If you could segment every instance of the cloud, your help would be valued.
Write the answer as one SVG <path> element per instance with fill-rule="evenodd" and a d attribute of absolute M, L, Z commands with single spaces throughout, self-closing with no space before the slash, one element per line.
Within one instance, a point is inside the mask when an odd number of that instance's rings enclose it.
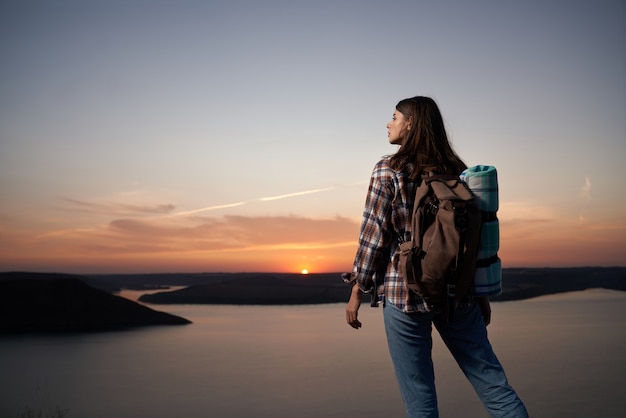
<path fill-rule="evenodd" d="M 351 239 L 355 239 L 354 228 L 358 226 L 355 222 L 346 218 L 338 217 L 331 219 L 314 219 L 295 216 L 265 216 L 261 217 L 241 216 L 226 216 L 219 218 L 202 218 L 198 224 L 190 227 L 176 224 L 168 224 L 162 223 L 157 220 L 138 220 L 130 219 L 111 221 L 110 228 L 119 233 L 128 234 L 139 237 L 181 238 L 215 242 L 220 242 L 224 246 L 234 243 L 245 246 L 254 245 L 323 242 L 350 234 Z"/>
<path fill-rule="evenodd" d="M 67 197 L 61 197 L 62 200 L 70 204 L 70 209 L 85 212 L 102 214 L 116 216 L 135 214 L 167 214 L 171 212 L 175 209 L 175 205 L 169 204 L 145 205 L 114 202 L 103 202 L 99 203 L 86 201 Z"/>
<path fill-rule="evenodd" d="M 512 224 L 526 223 L 533 224 L 541 224 L 554 221 L 560 217 L 558 215 L 553 208 L 537 204 L 533 202 L 526 202 L 518 201 L 516 202 L 508 201 L 506 202 L 501 202 L 498 213 L 498 217 L 501 223 L 504 222 Z"/>
<path fill-rule="evenodd" d="M 333 186 L 230 203 L 200 207 L 176 213 L 174 204 L 155 204 L 142 202 L 142 196 L 131 196 L 106 199 L 81 199 L 66 197 L 59 198 L 63 205 L 57 209 L 82 214 L 63 218 L 51 218 L 46 224 L 49 228 L 12 225 L 0 235 L 0 246 L 6 243 L 10 235 L 13 246 L 0 260 L 0 265 L 25 260 L 51 265 L 99 266 L 106 270 L 123 270 L 128 266 L 141 266 L 148 270 L 154 268 L 182 270 L 187 269 L 229 270 L 300 271 L 303 267 L 313 271 L 320 269 L 348 268 L 357 244 L 360 221 L 339 216 L 328 218 L 313 218 L 295 215 L 255 216 L 209 216 L 211 211 L 236 207 L 255 202 L 267 202 L 335 190 L 341 186 Z M 304 256 L 307 260 L 307 267 L 300 266 Z"/>
<path fill-rule="evenodd" d="M 624 224 L 600 224 L 598 225 L 593 225 L 589 226 L 590 231 L 591 230 L 598 231 L 604 230 L 609 231 L 619 231 L 626 230 L 626 225 Z"/>
<path fill-rule="evenodd" d="M 36 241 L 47 240 L 67 236 L 75 236 L 83 234 L 97 233 L 98 229 L 96 228 L 72 228 L 74 229 L 69 229 L 48 231 L 35 236 L 34 238 Z"/>
<path fill-rule="evenodd" d="M 341 216 L 330 219 L 314 219 L 295 216 L 270 216 L 260 217 L 238 216 L 225 216 L 213 218 L 196 218 L 194 222 L 184 221 L 172 221 L 172 217 L 139 219 L 133 218 L 116 219 L 101 227 L 89 229 L 71 229 L 43 234 L 37 237 L 38 243 L 47 247 L 53 244 L 58 247 L 80 251 L 127 254 L 152 252 L 239 251 L 256 250 L 260 251 L 331 248 L 350 245 L 354 247 L 358 234 L 358 222 Z"/>
<path fill-rule="evenodd" d="M 590 200 L 591 198 L 591 182 L 589 178 L 590 177 L 585 177 L 585 182 L 580 191 L 580 196 L 584 198 L 585 199 Z"/>

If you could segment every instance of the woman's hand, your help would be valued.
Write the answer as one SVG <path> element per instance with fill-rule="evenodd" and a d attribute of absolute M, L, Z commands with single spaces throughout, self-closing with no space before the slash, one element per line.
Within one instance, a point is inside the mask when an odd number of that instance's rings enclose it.
<path fill-rule="evenodd" d="M 350 297 L 346 309 L 346 320 L 349 325 L 355 329 L 359 329 L 362 325 L 358 318 L 358 311 L 360 307 L 362 299 L 362 293 L 359 287 L 355 284 L 352 289 Z"/>
<path fill-rule="evenodd" d="M 491 310 L 489 301 L 488 297 L 484 296 L 486 297 L 480 297 L 476 298 L 476 300 L 480 309 L 486 326 L 490 324 L 491 318 Z"/>

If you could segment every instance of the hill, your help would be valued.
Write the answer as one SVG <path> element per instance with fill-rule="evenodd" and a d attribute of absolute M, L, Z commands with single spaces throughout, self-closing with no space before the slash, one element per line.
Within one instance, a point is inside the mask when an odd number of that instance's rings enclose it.
<path fill-rule="evenodd" d="M 526 299 L 545 295 L 584 290 L 592 288 L 602 288 L 626 291 L 626 267 L 582 267 L 580 268 L 511 268 L 503 270 L 503 291 L 501 295 L 490 297 L 494 301 L 502 301 Z"/>
<path fill-rule="evenodd" d="M 154 310 L 132 301 L 111 294 L 88 285 L 82 277 L 60 274 L 28 273 L 0 273 L 0 333 L 105 331 L 118 330 L 151 325 L 181 325 L 191 323 L 186 319 Z"/>
<path fill-rule="evenodd" d="M 339 273 L 314 274 L 306 275 L 282 273 L 204 273 L 126 274 L 75 276 L 58 274 L 18 273 L 0 273 L 0 333 L 9 329 L 56 330 L 90 330 L 117 329 L 154 324 L 189 323 L 184 319 L 152 310 L 144 306 L 112 295 L 122 289 L 144 290 L 146 294 L 140 297 L 141 302 L 153 304 L 228 304 L 251 305 L 280 305 L 342 303 L 349 299 L 350 287 L 342 282 Z M 586 267 L 582 268 L 509 268 L 503 270 L 503 294 L 490 298 L 494 301 L 520 300 L 545 295 L 598 288 L 626 291 L 626 267 Z M 171 286 L 184 287 L 175 291 L 166 291 Z"/>
<path fill-rule="evenodd" d="M 342 282 L 338 273 L 309 275 L 303 276 L 298 274 L 224 273 L 208 273 L 206 274 L 157 275 L 151 279 L 147 276 L 137 277 L 128 277 L 124 279 L 138 287 L 141 281 L 151 289 L 169 285 L 188 286 L 183 289 L 171 292 L 161 292 L 143 295 L 140 300 L 147 303 L 160 304 L 302 304 L 346 302 L 349 297 L 349 287 Z M 583 290 L 591 288 L 602 288 L 626 291 L 626 267 L 589 267 L 585 268 L 512 268 L 503 270 L 503 291 L 501 295 L 490 297 L 494 301 L 520 300 L 544 295 Z"/>
<path fill-rule="evenodd" d="M 223 276 L 219 280 L 216 275 L 201 283 L 193 284 L 186 288 L 171 292 L 162 292 L 140 296 L 140 301 L 153 304 L 228 304 L 251 305 L 278 305 L 311 304 L 344 302 L 348 300 L 350 288 L 340 280 L 338 274 L 309 275 L 305 276 L 290 274 L 236 274 Z"/>

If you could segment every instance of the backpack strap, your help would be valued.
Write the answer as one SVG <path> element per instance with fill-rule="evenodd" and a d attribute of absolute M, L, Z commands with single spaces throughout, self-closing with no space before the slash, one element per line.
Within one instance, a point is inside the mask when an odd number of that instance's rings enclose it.
<path fill-rule="evenodd" d="M 407 224 L 404 233 L 410 235 L 410 239 L 405 236 L 405 242 L 413 242 L 414 246 L 421 246 L 421 242 L 415 242 L 416 233 L 417 229 L 415 223 L 417 217 L 416 214 L 420 205 L 430 192 L 430 181 L 426 180 L 434 174 L 431 171 L 427 174 L 423 174 L 417 187 L 413 201 L 413 206 L 410 212 L 411 217 L 407 219 Z"/>

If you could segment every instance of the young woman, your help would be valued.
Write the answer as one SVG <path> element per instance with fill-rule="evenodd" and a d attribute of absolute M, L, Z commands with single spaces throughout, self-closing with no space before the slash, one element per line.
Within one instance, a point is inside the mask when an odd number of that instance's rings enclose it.
<path fill-rule="evenodd" d="M 429 312 L 423 299 L 408 289 L 398 270 L 399 244 L 406 236 L 416 189 L 424 172 L 431 171 L 440 174 L 459 174 L 467 167 L 451 147 L 438 106 L 431 98 L 418 96 L 399 101 L 387 127 L 389 143 L 400 146 L 394 155 L 382 158 L 376 165 L 372 174 L 363 215 L 358 248 L 350 278 L 353 287 L 346 311 L 346 320 L 355 330 L 361 327 L 358 315 L 363 293 L 372 293 L 372 298 L 382 302 L 385 328 L 390 353 L 408 417 L 438 417 L 438 410 L 431 353 L 432 347 L 431 329 L 433 324 L 492 417 L 528 417 L 525 406 L 507 381 L 504 371 L 493 351 L 487 337 L 486 326 L 491 319 L 488 297 L 475 298 L 468 294 L 455 310 L 453 320 L 448 322 L 443 313 Z"/>

